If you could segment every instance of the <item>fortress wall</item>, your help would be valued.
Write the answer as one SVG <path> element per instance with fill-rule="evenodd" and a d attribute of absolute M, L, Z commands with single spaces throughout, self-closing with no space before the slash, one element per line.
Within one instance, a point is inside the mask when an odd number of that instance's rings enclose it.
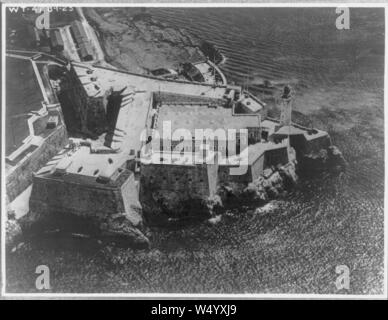
<path fill-rule="evenodd" d="M 91 183 L 94 177 L 81 177 L 73 174 L 74 178 L 67 176 L 65 181 L 61 177 L 49 176 L 35 176 L 30 201 L 30 210 L 39 212 L 46 210 L 54 212 L 67 213 L 85 217 L 89 216 L 102 218 L 114 214 L 121 213 L 125 215 L 138 225 L 141 221 L 141 217 L 130 207 L 138 205 L 137 192 L 133 175 L 130 171 L 124 170 L 114 184 Z"/>
<path fill-rule="evenodd" d="M 254 163 L 252 163 L 251 170 L 251 175 L 252 181 L 253 181 L 259 178 L 259 176 L 263 174 L 264 166 L 265 154 L 263 154 L 259 157 L 258 157 Z"/>
<path fill-rule="evenodd" d="M 139 225 L 142 221 L 142 217 L 140 213 L 141 207 L 139 199 L 138 189 L 136 185 L 134 173 L 129 171 L 129 176 L 121 186 L 121 194 L 123 198 L 123 204 L 129 220 L 135 226 Z"/>
<path fill-rule="evenodd" d="M 124 206 L 122 201 L 119 196 L 119 189 L 94 187 L 90 185 L 65 182 L 61 180 L 41 177 L 35 177 L 30 200 L 30 210 L 39 212 L 47 210 L 49 212 L 59 212 L 68 213 L 80 216 L 103 216 L 107 214 L 113 214 L 119 212 L 124 212 Z"/>
<path fill-rule="evenodd" d="M 198 104 L 215 103 L 213 102 L 223 103 L 223 99 L 215 99 L 192 95 L 187 95 L 174 93 L 164 92 L 154 92 L 154 99 L 155 103 L 158 103 L 162 102 L 164 104 L 184 104 L 184 105 L 192 103 L 193 104 Z"/>
<path fill-rule="evenodd" d="M 63 124 L 58 126 L 56 130 L 50 134 L 36 150 L 26 159 L 15 167 L 7 176 L 6 181 L 6 185 L 7 195 L 10 201 L 12 201 L 33 182 L 33 173 L 42 167 L 68 143 L 68 139 L 66 127 Z"/>
<path fill-rule="evenodd" d="M 215 196 L 217 192 L 218 180 L 218 167 L 219 167 L 217 163 L 213 163 L 215 164 L 208 164 L 207 167 L 207 173 L 209 189 L 209 196 L 211 197 Z"/>
<path fill-rule="evenodd" d="M 283 165 L 287 164 L 289 161 L 288 156 L 287 147 L 283 147 L 283 148 L 274 149 L 270 150 L 266 150 L 264 154 L 264 169 L 269 168 L 272 166 Z"/>
<path fill-rule="evenodd" d="M 306 153 L 307 143 L 305 136 L 302 134 L 298 135 L 292 136 L 290 138 L 290 142 L 291 146 L 295 149 L 297 157 L 299 157 Z"/>
<path fill-rule="evenodd" d="M 240 175 L 231 175 L 229 170 L 233 167 L 238 167 L 236 166 L 232 166 L 224 165 L 218 167 L 218 179 L 220 184 L 226 184 L 231 182 L 234 183 L 241 183 L 245 184 L 251 182 L 252 180 L 252 170 L 251 165 L 248 165 L 248 167 L 245 173 Z"/>
<path fill-rule="evenodd" d="M 70 131 L 76 131 L 80 130 L 84 131 L 89 130 L 98 134 L 104 129 L 106 125 L 107 93 L 102 97 L 89 97 L 86 92 L 84 87 L 73 68 L 68 72 L 66 74 L 66 78 L 62 79 L 60 93 L 58 94 L 58 98 L 61 104 L 65 121 Z"/>
<path fill-rule="evenodd" d="M 77 76 L 73 68 L 65 74 L 64 78 L 61 79 L 60 87 L 60 91 L 57 95 L 61 105 L 63 114 L 64 114 L 64 119 L 70 132 L 73 131 L 82 130 L 86 125 L 85 121 L 86 117 L 87 103 L 88 105 L 87 95 L 83 87 L 81 82 Z"/>
<path fill-rule="evenodd" d="M 161 225 L 168 224 L 170 217 L 174 218 L 209 216 L 211 208 L 208 204 L 212 197 L 216 195 L 217 189 L 217 179 L 218 165 L 178 165 L 142 164 L 140 182 L 140 198 L 146 222 L 152 225 Z"/>
<path fill-rule="evenodd" d="M 322 149 L 326 149 L 331 145 L 331 141 L 329 135 L 324 135 L 311 140 L 306 141 L 306 151 L 307 155 L 309 153 L 318 152 Z"/>
<path fill-rule="evenodd" d="M 208 170 L 207 165 L 195 165 L 191 166 L 185 165 L 176 165 L 150 164 L 146 165 L 142 164 L 141 169 L 141 180 L 142 190 L 146 192 L 156 190 L 161 190 L 179 193 L 182 199 L 199 198 L 206 198 L 215 191 L 214 189 L 216 177 L 212 178 L 207 177 L 209 173 L 214 174 L 214 168 Z"/>
<path fill-rule="evenodd" d="M 120 75 L 126 75 L 130 76 L 139 82 L 144 81 L 142 80 L 146 79 L 150 80 L 149 83 L 153 84 L 157 87 L 162 87 L 162 86 L 167 88 L 171 86 L 175 88 L 175 87 L 179 86 L 195 87 L 199 87 L 204 90 L 215 87 L 213 84 L 177 79 L 165 79 L 155 76 L 143 74 L 140 74 L 124 70 L 119 70 L 111 67 L 103 66 L 97 64 L 93 64 L 93 67 L 97 69 L 105 70 L 116 73 Z M 72 63 L 78 67 L 85 68 L 85 63 L 79 62 L 74 62 Z M 226 89 L 228 87 L 225 85 L 217 85 L 216 88 Z M 169 91 L 167 90 L 160 90 L 163 91 Z"/>
<path fill-rule="evenodd" d="M 288 157 L 287 148 L 286 147 L 282 148 L 276 149 L 266 151 L 252 163 L 248 165 L 247 171 L 243 174 L 239 175 L 230 175 L 230 169 L 234 166 L 219 166 L 218 172 L 219 184 L 236 183 L 247 184 L 259 178 L 259 176 L 263 174 L 264 169 L 272 166 L 281 165 L 288 163 Z"/>

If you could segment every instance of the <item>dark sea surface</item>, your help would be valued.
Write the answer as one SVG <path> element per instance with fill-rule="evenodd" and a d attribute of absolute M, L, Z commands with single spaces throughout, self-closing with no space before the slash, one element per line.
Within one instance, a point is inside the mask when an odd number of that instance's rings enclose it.
<path fill-rule="evenodd" d="M 384 50 L 384 12 L 380 9 L 350 9 L 350 30 L 338 30 L 335 23 L 338 16 L 333 8 L 188 8 L 150 8 L 146 10 L 155 18 L 172 25 L 177 28 L 184 28 L 202 40 L 206 40 L 217 45 L 227 58 L 226 63 L 221 66 L 229 81 L 244 85 L 249 84 L 253 90 L 265 79 L 281 83 L 296 82 L 311 86 L 321 84 L 330 85 L 343 78 L 352 68 L 359 55 L 374 50 Z"/>

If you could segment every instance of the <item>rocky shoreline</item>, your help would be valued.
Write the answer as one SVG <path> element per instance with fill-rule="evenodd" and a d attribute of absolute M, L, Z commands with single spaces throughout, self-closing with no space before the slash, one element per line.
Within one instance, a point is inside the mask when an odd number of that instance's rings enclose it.
<path fill-rule="evenodd" d="M 201 41 L 185 30 L 173 28 L 166 23 L 153 19 L 152 16 L 140 9 L 134 8 L 119 8 L 125 11 L 121 13 L 117 12 L 112 13 L 112 9 L 98 8 L 86 8 L 84 11 L 86 17 L 97 33 L 105 54 L 106 62 L 111 64 L 116 67 L 124 69 L 131 72 L 146 74 L 151 70 L 159 68 L 169 68 L 176 69 L 181 62 L 189 61 L 192 62 L 205 59 L 206 58 L 201 49 Z"/>

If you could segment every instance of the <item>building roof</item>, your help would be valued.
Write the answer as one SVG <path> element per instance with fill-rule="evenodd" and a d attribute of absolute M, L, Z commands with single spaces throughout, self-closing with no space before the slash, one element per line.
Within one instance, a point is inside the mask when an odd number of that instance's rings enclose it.
<path fill-rule="evenodd" d="M 80 21 L 76 20 L 71 23 L 71 27 L 74 34 L 76 38 L 77 42 L 81 42 L 88 39 L 88 37 L 85 30 L 83 25 Z"/>
<path fill-rule="evenodd" d="M 228 129 L 236 129 L 234 130 L 244 129 L 250 127 L 259 127 L 259 121 L 257 116 L 245 116 L 233 115 L 231 109 L 220 107 L 215 108 L 204 105 L 187 105 L 176 104 L 172 105 L 162 105 L 159 110 L 158 123 L 158 129 L 162 134 L 163 121 L 170 121 L 172 133 L 173 132 L 178 129 L 186 129 L 190 131 L 193 136 L 196 129 L 204 129 L 202 130 L 210 129 L 214 130 L 221 129 L 227 130 Z"/>
<path fill-rule="evenodd" d="M 80 48 L 80 53 L 81 57 L 93 56 L 94 52 L 93 49 L 89 43 L 81 43 Z"/>
<path fill-rule="evenodd" d="M 48 174 L 48 173 L 52 174 L 56 171 L 61 174 L 72 174 L 93 177 L 97 178 L 102 173 L 115 170 L 121 166 L 128 158 L 127 154 L 119 153 L 113 153 L 103 154 L 90 152 L 90 147 L 86 146 L 81 146 L 74 152 L 69 150 L 68 148 L 63 150 L 52 159 L 42 168 L 36 173 L 39 175 Z"/>
<path fill-rule="evenodd" d="M 264 103 L 250 93 L 248 92 L 242 92 L 241 97 L 238 102 L 237 105 L 238 106 L 239 105 L 243 106 L 248 109 L 253 113 L 257 113 L 261 111 L 265 105 L 265 103 Z"/>
<path fill-rule="evenodd" d="M 59 47 L 57 46 L 63 47 L 64 45 L 64 43 L 61 34 L 59 30 L 51 30 L 50 35 L 51 42 L 53 47 Z"/>
<path fill-rule="evenodd" d="M 306 131 L 304 130 L 302 130 L 294 126 L 283 126 L 278 129 L 278 130 L 273 133 L 273 135 L 286 135 L 284 136 L 293 135 L 302 135 L 306 133 Z"/>

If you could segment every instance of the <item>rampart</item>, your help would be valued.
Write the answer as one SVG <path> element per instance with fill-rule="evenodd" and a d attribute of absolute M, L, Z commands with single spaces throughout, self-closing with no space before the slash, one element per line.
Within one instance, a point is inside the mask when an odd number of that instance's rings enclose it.
<path fill-rule="evenodd" d="M 11 201 L 24 190 L 33 182 L 33 173 L 43 166 L 60 150 L 67 144 L 68 140 L 67 131 L 65 125 L 61 124 L 47 137 L 43 141 L 39 146 L 23 159 L 13 168 L 7 173 L 6 184 L 7 195 L 9 200 Z"/>
<path fill-rule="evenodd" d="M 217 178 L 218 164 L 194 164 L 190 165 L 182 164 L 161 164 L 155 163 L 147 164 L 141 163 L 140 190 L 140 199 L 143 209 L 145 215 L 152 219 L 163 213 L 173 217 L 183 217 L 191 215 L 200 215 L 207 210 L 206 205 L 207 201 L 216 195 L 217 189 Z"/>
<path fill-rule="evenodd" d="M 124 169 L 120 169 L 121 172 L 115 180 L 104 183 L 97 182 L 95 177 L 84 176 L 75 174 L 66 174 L 62 176 L 57 176 L 51 173 L 39 175 L 34 177 L 30 201 L 30 208 L 31 212 L 38 211 L 43 214 L 50 213 L 71 214 L 82 217 L 91 217 L 102 220 L 109 218 L 108 216 L 121 215 L 129 219 L 135 227 L 143 222 L 139 209 L 138 195 L 134 179 L 134 175 L 131 171 Z"/>

